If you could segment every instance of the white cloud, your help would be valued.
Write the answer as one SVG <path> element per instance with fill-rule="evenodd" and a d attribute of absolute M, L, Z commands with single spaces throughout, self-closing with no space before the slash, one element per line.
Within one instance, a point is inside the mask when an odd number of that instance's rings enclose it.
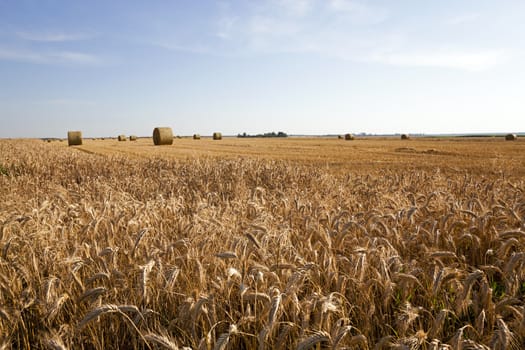
<path fill-rule="evenodd" d="M 230 38 L 236 22 L 238 21 L 238 18 L 234 16 L 225 16 L 221 18 L 217 21 L 217 25 L 218 29 L 214 34 L 216 36 L 222 39 L 228 39 Z"/>
<path fill-rule="evenodd" d="M 42 101 L 41 103 L 48 105 L 63 106 L 88 106 L 95 105 L 97 104 L 93 101 L 84 100 L 80 99 L 64 98 L 56 98 L 54 99 L 50 99 Z"/>
<path fill-rule="evenodd" d="M 274 3 L 283 10 L 287 12 L 287 14 L 300 17 L 309 14 L 313 9 L 315 4 L 315 0 L 274 0 Z"/>
<path fill-rule="evenodd" d="M 328 10 L 340 15 L 344 15 L 346 18 L 350 18 L 354 23 L 363 24 L 376 24 L 385 21 L 389 15 L 386 8 L 371 5 L 365 2 L 352 0 L 330 0 L 326 2 L 327 4 Z"/>
<path fill-rule="evenodd" d="M 195 32 L 187 37 L 165 40 L 161 46 L 168 49 L 220 56 L 246 56 L 262 54 L 283 53 L 313 54 L 351 61 L 410 67 L 431 67 L 472 71 L 487 70 L 507 62 L 515 52 L 492 45 L 474 47 L 460 39 L 460 46 L 453 47 L 454 39 L 444 32 L 442 36 L 446 41 L 436 41 L 433 45 L 423 44 L 421 35 L 387 20 L 391 15 L 389 9 L 361 0 L 268 0 L 248 4 L 240 13 L 235 6 L 223 6 L 213 28 L 201 32 Z M 457 24 L 477 20 L 480 16 L 477 12 L 449 18 L 449 23 Z"/>
<path fill-rule="evenodd" d="M 164 49 L 171 51 L 176 51 L 192 53 L 199 54 L 207 54 L 212 55 L 217 54 L 212 49 L 203 45 L 198 44 L 194 43 L 192 44 L 188 44 L 178 43 L 173 41 L 169 42 L 165 41 L 152 42 L 151 45 Z"/>
<path fill-rule="evenodd" d="M 256 35 L 261 35 L 287 37 L 294 35 L 300 32 L 302 28 L 299 23 L 285 20 L 278 18 L 267 16 L 255 16 L 250 19 L 248 23 L 249 27 L 249 33 Z"/>
<path fill-rule="evenodd" d="M 372 55 L 368 58 L 372 61 L 391 65 L 406 66 L 433 67 L 450 68 L 471 71 L 481 71 L 489 69 L 495 66 L 503 64 L 508 61 L 510 56 L 508 52 L 502 51 L 482 51 L 474 52 L 447 50 L 434 50 L 436 51 L 413 52 L 395 52 Z"/>
<path fill-rule="evenodd" d="M 18 45 L 9 45 L 12 47 L 0 47 L 0 60 L 22 62 L 40 64 L 73 64 L 92 65 L 101 63 L 100 57 L 92 54 L 65 49 L 59 50 L 51 48 L 50 43 L 62 43 L 74 41 L 85 40 L 93 37 L 93 35 L 88 34 L 52 32 L 35 32 L 19 31 L 14 34 L 14 38 Z M 40 45 L 35 46 L 35 43 L 42 43 L 50 47 L 47 50 Z"/>
<path fill-rule="evenodd" d="M 452 17 L 445 20 L 445 23 L 451 25 L 457 25 L 475 21 L 479 19 L 482 16 L 478 13 L 467 13 L 469 14 L 464 14 Z"/>
<path fill-rule="evenodd" d="M 96 64 L 100 63 L 100 59 L 96 56 L 89 54 L 82 53 L 78 52 L 63 51 L 63 52 L 52 53 L 47 56 L 51 58 L 51 60 L 55 59 L 60 62 L 70 63 L 85 64 Z"/>
<path fill-rule="evenodd" d="M 371 25 L 375 25 L 387 18 L 387 12 L 385 8 L 373 7 L 362 1 L 324 0 L 267 0 L 247 7 L 242 15 L 232 12 L 232 6 L 223 6 L 219 17 L 215 23 L 216 28 L 212 36 L 218 40 L 209 40 L 201 34 L 195 32 L 195 37 L 208 48 L 208 52 L 218 55 L 242 55 L 262 53 L 305 52 L 313 52 L 330 55 L 339 54 L 341 47 L 347 47 L 351 43 L 357 41 L 358 33 L 351 33 Z M 188 46 L 188 50 L 194 53 L 195 41 L 185 40 L 193 43 Z M 176 45 L 171 45 L 183 50 L 186 45 L 180 45 L 181 41 L 179 37 Z"/>
<path fill-rule="evenodd" d="M 60 33 L 58 32 L 37 33 L 33 32 L 17 32 L 16 34 L 19 38 L 30 41 L 43 42 L 58 42 L 77 41 L 90 39 L 94 35 L 82 34 Z"/>
<path fill-rule="evenodd" d="M 4 49 L 0 48 L 0 60 L 23 62 L 42 64 L 61 64 L 65 63 L 70 64 L 82 64 L 89 65 L 102 63 L 98 56 L 77 52 L 68 51 L 50 52 L 44 52 L 28 51 L 8 49 Z"/>

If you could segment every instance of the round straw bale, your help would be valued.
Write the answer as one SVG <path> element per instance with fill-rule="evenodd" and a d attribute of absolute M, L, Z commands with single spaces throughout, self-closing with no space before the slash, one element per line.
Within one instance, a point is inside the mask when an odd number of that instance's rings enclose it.
<path fill-rule="evenodd" d="M 193 137 L 194 140 L 200 140 L 201 138 L 202 137 L 198 134 L 194 134 Z"/>
<path fill-rule="evenodd" d="M 213 135 L 213 140 L 221 140 L 222 138 L 222 134 L 219 132 L 214 132 Z"/>
<path fill-rule="evenodd" d="M 135 135 L 130 135 L 129 140 L 132 141 L 137 141 L 137 136 Z"/>
<path fill-rule="evenodd" d="M 158 127 L 154 129 L 153 133 L 153 137 L 154 145 L 172 145 L 173 143 L 173 133 L 171 128 L 169 127 Z"/>
<path fill-rule="evenodd" d="M 119 135 L 118 137 L 118 141 L 126 141 L 127 137 L 126 139 L 126 135 Z"/>
<path fill-rule="evenodd" d="M 410 138 L 408 134 L 401 134 L 401 139 L 404 140 L 408 140 Z"/>
<path fill-rule="evenodd" d="M 345 140 L 354 140 L 355 138 L 352 134 L 348 133 L 346 134 L 345 135 Z"/>
<path fill-rule="evenodd" d="M 342 135 L 338 135 L 338 139 L 343 139 L 344 137 Z"/>
<path fill-rule="evenodd" d="M 82 135 L 81 131 L 68 131 L 68 146 L 81 145 L 82 145 Z"/>
<path fill-rule="evenodd" d="M 505 136 L 505 140 L 510 141 L 512 141 L 517 140 L 518 136 L 515 134 L 508 134 Z"/>

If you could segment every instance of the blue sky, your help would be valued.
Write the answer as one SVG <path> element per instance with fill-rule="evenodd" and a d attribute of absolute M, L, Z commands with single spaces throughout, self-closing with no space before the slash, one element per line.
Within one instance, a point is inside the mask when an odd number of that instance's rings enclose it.
<path fill-rule="evenodd" d="M 85 136 L 113 136 L 119 134 L 150 135 L 154 126 L 171 126 L 175 134 L 186 135 L 197 133 L 205 135 L 217 131 L 227 134 L 284 131 L 291 134 L 390 133 L 525 132 L 525 0 L 301 0 L 213 1 L 181 0 L 162 1 L 52 0 L 0 0 L 0 137 L 65 137 L 67 130 L 82 130 Z"/>

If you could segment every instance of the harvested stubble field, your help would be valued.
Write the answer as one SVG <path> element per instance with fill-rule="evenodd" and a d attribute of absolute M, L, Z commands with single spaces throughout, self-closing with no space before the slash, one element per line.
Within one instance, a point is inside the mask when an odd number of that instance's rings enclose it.
<path fill-rule="evenodd" d="M 221 141 L 179 139 L 172 146 L 154 147 L 151 140 L 128 142 L 86 140 L 82 146 L 68 148 L 63 141 L 46 143 L 35 140 L 0 140 L 0 348 L 101 349 L 291 349 L 328 348 L 339 349 L 519 349 L 525 344 L 525 151 L 525 143 L 496 140 L 398 140 L 378 139 L 347 141 L 322 139 L 242 140 L 225 138 Z"/>

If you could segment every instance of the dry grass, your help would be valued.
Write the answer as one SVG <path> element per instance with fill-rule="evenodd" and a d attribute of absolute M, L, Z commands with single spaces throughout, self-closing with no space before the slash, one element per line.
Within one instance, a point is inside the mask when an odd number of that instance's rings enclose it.
<path fill-rule="evenodd" d="M 174 349 L 185 346 L 197 349 L 278 349 L 323 347 L 364 349 L 381 348 L 483 348 L 517 348 L 525 342 L 525 197 L 525 183 L 513 152 L 521 151 L 521 142 L 486 145 L 501 152 L 498 163 L 447 170 L 443 164 L 450 163 L 453 156 L 395 152 L 402 142 L 393 140 L 382 164 L 372 163 L 359 172 L 354 165 L 319 166 L 316 159 L 283 159 L 255 156 L 207 157 L 203 155 L 187 158 L 147 156 L 130 145 L 128 154 L 94 154 L 89 144 L 73 149 L 57 143 L 0 140 L 0 275 L 0 343 L 7 348 Z M 393 160 L 408 156 L 434 161 L 434 168 L 397 166 Z M 429 149 L 415 140 L 410 145 L 417 150 Z M 452 153 L 452 145 L 432 147 Z M 163 151 L 137 141 L 134 145 Z M 111 148 L 111 141 L 95 141 Z"/>

